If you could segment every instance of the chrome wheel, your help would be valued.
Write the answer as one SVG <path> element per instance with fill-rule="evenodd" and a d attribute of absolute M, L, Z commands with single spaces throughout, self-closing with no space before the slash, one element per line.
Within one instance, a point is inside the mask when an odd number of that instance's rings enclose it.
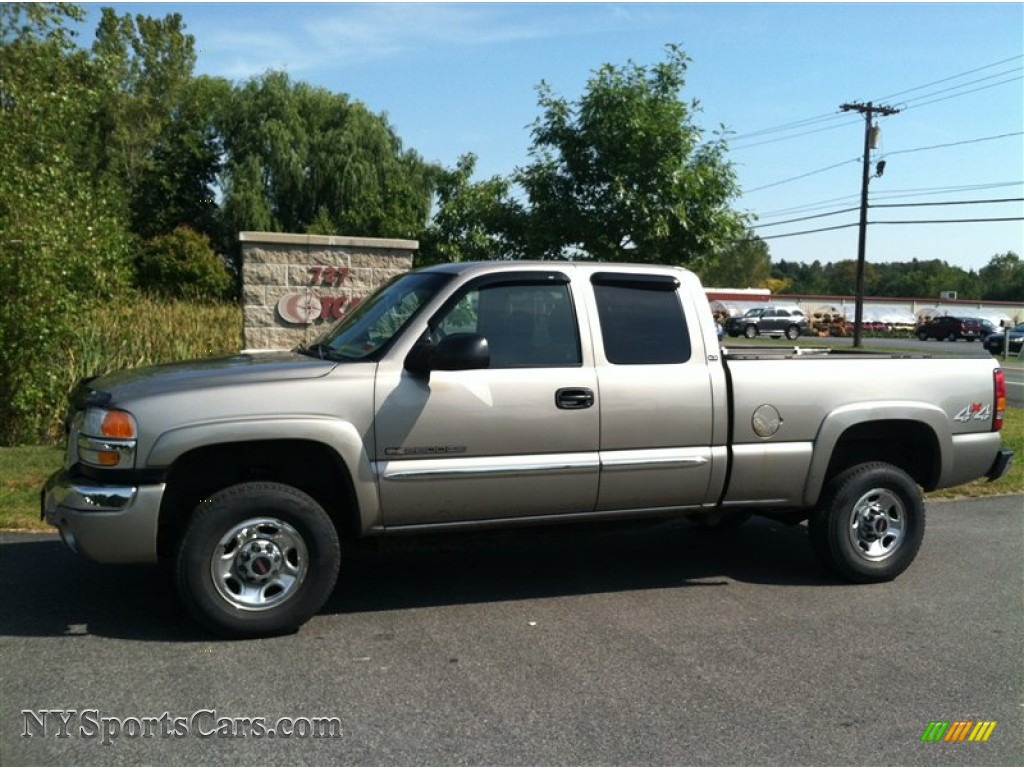
<path fill-rule="evenodd" d="M 898 496 L 885 489 L 877 489 L 864 494 L 855 504 L 851 512 L 849 532 L 850 540 L 855 550 L 864 558 L 871 561 L 885 560 L 895 552 L 903 540 L 906 515 L 904 507 Z"/>
<path fill-rule="evenodd" d="M 221 597 L 237 608 L 255 611 L 273 608 L 286 601 L 298 591 L 307 574 L 309 557 L 306 546 L 300 534 L 290 525 L 280 520 L 268 517 L 244 520 L 230 528 L 220 539 L 211 556 L 210 572 L 214 586 Z"/>
<path fill-rule="evenodd" d="M 907 568 L 914 559 L 922 543 L 925 526 L 925 509 L 919 488 L 911 477 L 900 468 L 883 462 L 869 462 L 851 467 L 833 478 L 827 485 L 817 508 L 809 519 L 809 531 L 811 544 L 822 561 L 835 572 L 853 582 L 874 583 L 891 580 Z"/>

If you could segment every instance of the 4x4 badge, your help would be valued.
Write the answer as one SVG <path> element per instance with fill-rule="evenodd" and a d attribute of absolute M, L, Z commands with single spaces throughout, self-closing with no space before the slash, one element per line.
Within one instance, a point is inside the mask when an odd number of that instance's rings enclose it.
<path fill-rule="evenodd" d="M 957 413 L 953 418 L 954 421 L 963 423 L 972 420 L 987 421 L 991 418 L 992 412 L 992 408 L 990 404 L 977 403 L 973 403 L 966 406 Z"/>

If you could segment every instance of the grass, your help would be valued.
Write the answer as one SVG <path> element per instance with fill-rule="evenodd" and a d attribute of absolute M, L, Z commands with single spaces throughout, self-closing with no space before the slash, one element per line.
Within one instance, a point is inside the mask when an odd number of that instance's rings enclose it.
<path fill-rule="evenodd" d="M 63 460 L 63 449 L 55 446 L 24 446 L 18 447 L 0 448 L 0 529 L 31 530 L 53 530 L 39 520 L 39 490 L 48 475 L 60 467 Z M 1002 434 L 1003 446 L 1013 449 L 1016 454 L 1015 461 L 1007 475 L 992 484 L 983 480 L 951 488 L 944 489 L 927 494 L 928 499 L 944 499 L 1024 493 L 1024 408 L 1008 408 Z"/>
<path fill-rule="evenodd" d="M 50 529 L 40 519 L 40 489 L 47 477 L 62 465 L 64 451 L 60 446 L 22 446 L 18 447 L 0 447 L 0 529 L 37 530 Z"/>
<path fill-rule="evenodd" d="M 167 300 L 134 294 L 83 310 L 77 318 L 72 332 L 64 341 L 61 354 L 48 361 L 44 371 L 47 381 L 52 381 L 22 416 L 22 421 L 0 431 L 0 439 L 16 443 L 57 442 L 63 433 L 62 419 L 67 406 L 67 396 L 80 378 L 146 365 L 237 353 L 242 346 L 242 308 L 234 303 L 209 303 Z"/>

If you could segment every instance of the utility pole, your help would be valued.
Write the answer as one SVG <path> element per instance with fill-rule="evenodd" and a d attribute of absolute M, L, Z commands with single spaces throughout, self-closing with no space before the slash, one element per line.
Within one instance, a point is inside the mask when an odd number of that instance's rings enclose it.
<path fill-rule="evenodd" d="M 870 103 L 845 103 L 839 106 L 842 111 L 857 111 L 865 116 L 864 152 L 863 157 L 857 269 L 856 273 L 854 347 L 861 347 L 863 315 L 864 283 L 868 197 L 868 187 L 870 179 L 870 152 L 872 148 L 873 118 L 875 114 L 886 116 L 895 114 L 902 110 L 887 106 Z"/>

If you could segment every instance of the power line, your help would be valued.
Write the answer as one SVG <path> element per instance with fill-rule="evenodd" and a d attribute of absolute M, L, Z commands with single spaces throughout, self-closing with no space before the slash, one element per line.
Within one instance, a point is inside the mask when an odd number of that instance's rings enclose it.
<path fill-rule="evenodd" d="M 971 223 L 1001 222 L 1018 221 L 1024 221 L 1024 217 L 994 217 L 990 218 L 950 219 L 926 220 L 909 220 L 891 221 L 885 220 L 871 221 L 870 224 L 895 225 L 920 224 L 948 224 Z"/>
<path fill-rule="evenodd" d="M 926 196 L 1012 187 L 1024 186 L 1024 180 L 1019 181 L 988 183 L 984 184 L 937 187 L 898 189 L 875 193 L 874 198 L 887 200 L 921 196 Z M 820 210 L 845 201 L 857 199 L 859 195 L 855 194 L 821 200 L 782 209 L 777 209 L 758 214 L 760 219 L 766 219 Z"/>
<path fill-rule="evenodd" d="M 919 86 L 875 99 L 875 101 L 880 101 L 889 100 L 899 96 L 946 82 L 1010 62 L 1022 59 L 1024 55 L 1019 55 L 1005 59 L 951 76 Z"/>
<path fill-rule="evenodd" d="M 1024 135 L 1024 131 L 1009 133 L 942 144 L 888 152 L 884 153 L 886 157 L 895 155 L 912 153 L 979 143 L 996 140 L 1004 138 Z"/>
<path fill-rule="evenodd" d="M 757 236 L 762 240 L 768 240 L 785 238 L 845 229 L 860 226 L 857 221 L 852 223 L 822 228 L 775 235 L 763 236 Z"/>
<path fill-rule="evenodd" d="M 760 136 L 789 130 L 793 130 L 822 122 L 827 122 L 844 117 L 839 111 L 813 117 L 799 120 L 773 127 L 757 130 L 734 136 L 733 140 L 742 141 L 751 138 L 756 138 Z"/>
<path fill-rule="evenodd" d="M 977 200 L 943 201 L 919 203 L 877 204 L 871 204 L 869 208 L 895 208 L 918 207 L 929 207 L 955 205 L 998 204 L 1024 201 L 1024 197 L 1018 197 L 1016 198 L 1009 198 Z"/>
<path fill-rule="evenodd" d="M 919 207 L 929 207 L 959 205 L 998 204 L 1013 202 L 1023 202 L 1024 198 L 1002 198 L 998 199 L 972 200 L 943 201 L 919 203 L 883 204 L 870 204 L 869 209 Z M 751 229 L 761 229 L 829 217 L 855 211 L 858 207 L 849 207 L 820 214 L 789 219 L 781 221 L 753 225 Z"/>
<path fill-rule="evenodd" d="M 772 227 L 793 223 L 810 220 L 828 217 L 858 210 L 856 206 L 826 213 L 792 219 L 764 224 L 757 224 L 751 228 L 758 229 Z"/>
<path fill-rule="evenodd" d="M 926 99 L 943 94 L 960 90 L 969 86 L 995 79 L 996 78 L 1020 72 L 1022 68 L 1018 67 L 1007 70 L 963 83 L 961 83 L 907 100 L 904 104 L 909 105 L 916 101 Z M 990 83 L 991 86 L 1002 84 L 1002 80 L 1000 83 Z"/>
<path fill-rule="evenodd" d="M 913 109 L 932 104 L 938 103 L 992 88 L 1003 84 L 1020 81 L 1024 79 L 1024 75 L 1022 75 L 995 83 L 977 88 L 971 90 L 953 94 L 945 97 L 906 106 L 904 108 L 908 110 Z"/>
<path fill-rule="evenodd" d="M 883 225 L 916 225 L 982 223 L 1024 221 L 1024 217 L 993 217 L 989 218 L 949 219 L 914 220 L 903 220 L 893 221 L 889 220 L 869 221 L 870 225 L 878 224 Z M 801 236 L 858 227 L 859 221 L 846 224 L 768 236 L 756 235 L 757 239 L 765 241 L 770 240 Z M 748 241 L 752 238 L 744 238 Z"/>
<path fill-rule="evenodd" d="M 888 199 L 913 196 L 919 194 L 925 196 L 929 195 L 982 190 L 1020 186 L 1024 186 L 1024 180 L 993 182 L 981 184 L 944 187 L 909 188 L 901 189 L 896 189 L 878 193 L 876 197 Z"/>
<path fill-rule="evenodd" d="M 973 144 L 1024 135 L 1024 131 L 1009 133 L 935 145 L 885 152 L 885 157 Z M 863 159 L 858 157 L 851 160 L 844 161 L 799 175 L 774 182 L 747 190 L 744 190 L 743 194 L 749 194 L 809 177 Z"/>
<path fill-rule="evenodd" d="M 833 130 L 844 127 L 859 122 L 855 120 L 847 120 L 839 124 L 777 138 L 762 141 L 737 147 L 730 146 L 731 151 L 740 151 L 756 147 L 788 140 Z"/>
<path fill-rule="evenodd" d="M 857 157 L 818 169 L 796 176 L 744 191 L 744 194 L 748 194 L 784 184 L 824 172 L 855 162 L 859 162 L 861 158 Z"/>
<path fill-rule="evenodd" d="M 767 144 L 784 141 L 849 125 L 854 121 L 845 120 L 845 115 L 840 112 L 832 112 L 734 135 L 730 140 L 730 146 L 734 141 L 744 145 L 730 148 L 737 151 Z M 911 109 L 970 94 L 975 92 L 1022 79 L 1019 76 L 959 93 L 955 93 L 936 99 L 930 99 L 935 96 L 1018 71 L 1019 67 L 998 73 L 910 99 L 906 102 L 905 109 Z M 897 92 L 873 101 L 882 101 L 929 88 L 1012 62 L 1024 59 L 1024 55 L 1017 55 L 937 80 Z M 780 133 L 840 120 L 840 124 L 771 139 L 751 144 L 742 144 L 748 140 L 776 133 Z"/>

